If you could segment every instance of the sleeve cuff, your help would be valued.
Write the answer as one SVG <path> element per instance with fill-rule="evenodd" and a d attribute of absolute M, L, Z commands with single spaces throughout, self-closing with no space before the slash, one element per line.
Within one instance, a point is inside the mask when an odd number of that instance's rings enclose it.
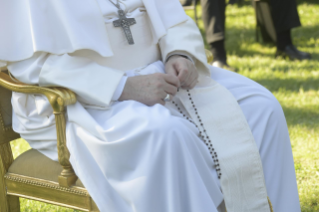
<path fill-rule="evenodd" d="M 186 52 L 182 51 L 174 51 L 167 55 L 165 62 L 166 63 L 170 58 L 171 57 L 177 55 L 182 56 L 188 59 L 195 65 L 195 58 Z"/>
<path fill-rule="evenodd" d="M 127 80 L 128 78 L 127 76 L 123 76 L 118 85 L 113 95 L 112 100 L 113 101 L 118 101 L 118 100 L 122 94 L 123 91 Z"/>

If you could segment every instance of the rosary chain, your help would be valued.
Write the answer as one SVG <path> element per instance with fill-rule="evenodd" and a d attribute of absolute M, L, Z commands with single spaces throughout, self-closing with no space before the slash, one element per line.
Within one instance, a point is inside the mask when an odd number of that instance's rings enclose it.
<path fill-rule="evenodd" d="M 194 103 L 190 93 L 189 90 L 187 90 L 189 99 L 190 100 L 193 107 L 197 116 L 198 120 L 200 124 L 203 129 L 203 131 L 201 131 L 198 125 L 187 116 L 186 116 L 178 105 L 175 101 L 172 101 L 172 102 L 183 116 L 185 118 L 193 124 L 194 124 L 199 131 L 199 136 L 204 143 L 205 143 L 209 150 L 213 160 L 215 164 L 217 174 L 219 179 L 220 179 L 222 174 L 221 171 L 217 153 L 213 147 L 213 145 L 208 135 L 207 134 L 206 130 L 199 115 L 196 107 Z"/>

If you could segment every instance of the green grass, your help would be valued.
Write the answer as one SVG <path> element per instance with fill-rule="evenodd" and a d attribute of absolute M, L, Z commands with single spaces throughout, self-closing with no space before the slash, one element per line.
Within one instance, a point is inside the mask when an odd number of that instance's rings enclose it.
<path fill-rule="evenodd" d="M 258 82 L 267 88 L 274 94 L 281 104 L 285 112 L 290 133 L 295 163 L 296 172 L 302 212 L 312 212 L 319 211 L 319 97 L 319 4 L 318 0 L 307 0 L 309 1 L 298 0 L 298 8 L 303 26 L 293 30 L 293 40 L 300 50 L 310 52 L 313 56 L 313 60 L 309 61 L 289 61 L 282 59 L 275 59 L 274 56 L 276 49 L 274 46 L 255 42 L 255 21 L 254 12 L 249 1 L 244 1 L 240 6 L 236 5 L 227 7 L 226 39 L 226 46 L 229 64 L 239 69 L 239 73 L 252 79 Z M 21 199 L 21 211 L 75 211 L 67 209 L 23 199 Z M 20 140 L 12 143 L 15 156 L 29 148 L 28 144 Z M 200 20 L 199 26 L 203 33 L 203 24 Z M 193 16 L 190 10 L 189 15 Z"/>

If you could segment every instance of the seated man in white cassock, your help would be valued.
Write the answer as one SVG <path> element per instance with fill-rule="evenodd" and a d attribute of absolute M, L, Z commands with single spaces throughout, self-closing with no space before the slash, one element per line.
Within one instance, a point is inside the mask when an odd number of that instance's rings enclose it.
<path fill-rule="evenodd" d="M 71 156 L 70 161 L 76 173 L 102 212 L 215 212 L 219 211 L 238 212 L 270 212 L 269 199 L 275 212 L 299 212 L 300 208 L 290 141 L 283 111 L 274 96 L 262 86 L 240 75 L 207 65 L 202 37 L 194 22 L 186 16 L 178 0 L 47 0 L 17 1 L 5 0 L 0 3 L 0 26 L 2 30 L 0 42 L 0 63 L 7 68 L 16 79 L 25 83 L 43 86 L 57 86 L 69 88 L 77 94 L 77 104 L 67 107 L 67 143 Z M 32 147 L 53 160 L 57 160 L 57 142 L 54 116 L 48 100 L 44 96 L 14 93 L 12 99 L 13 111 L 13 127 Z"/>

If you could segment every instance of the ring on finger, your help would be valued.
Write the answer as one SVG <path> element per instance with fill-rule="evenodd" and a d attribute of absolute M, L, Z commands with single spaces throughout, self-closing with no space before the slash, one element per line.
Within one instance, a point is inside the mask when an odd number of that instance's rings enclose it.
<path fill-rule="evenodd" d="M 165 98 L 163 99 L 166 103 L 167 102 L 171 101 L 171 95 L 169 94 L 167 94 Z"/>

